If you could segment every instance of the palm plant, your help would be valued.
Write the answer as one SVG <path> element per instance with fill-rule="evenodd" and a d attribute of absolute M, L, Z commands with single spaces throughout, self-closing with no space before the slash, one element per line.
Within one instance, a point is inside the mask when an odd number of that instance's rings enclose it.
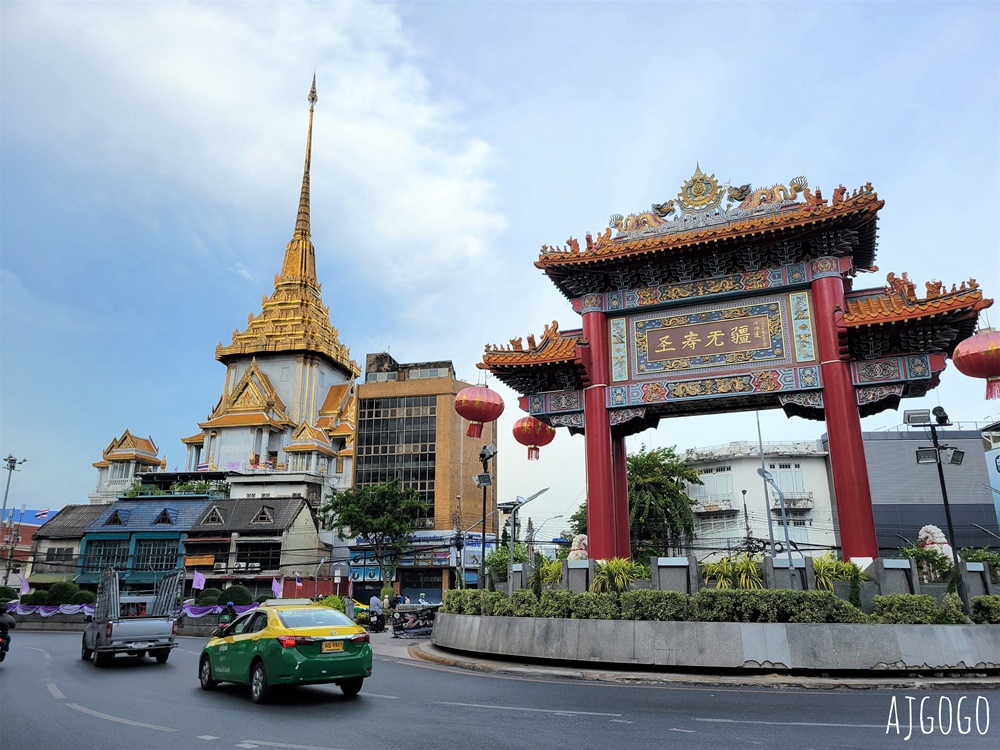
<path fill-rule="evenodd" d="M 747 553 L 744 553 L 734 564 L 736 578 L 741 589 L 763 589 L 763 582 L 761 576 L 760 569 L 756 560 Z"/>
<path fill-rule="evenodd" d="M 725 557 L 715 562 L 702 563 L 702 568 L 703 582 L 707 585 L 711 579 L 715 579 L 715 588 L 720 589 L 726 589 L 734 587 L 734 582 L 736 578 L 736 571 L 732 559 Z"/>
<path fill-rule="evenodd" d="M 598 565 L 590 589 L 594 593 L 621 593 L 628 590 L 633 582 L 639 579 L 641 572 L 641 567 L 628 558 L 612 558 Z"/>

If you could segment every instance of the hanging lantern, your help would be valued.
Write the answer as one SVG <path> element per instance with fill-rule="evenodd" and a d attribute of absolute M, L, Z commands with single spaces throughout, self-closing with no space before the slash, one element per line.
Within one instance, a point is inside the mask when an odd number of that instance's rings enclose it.
<path fill-rule="evenodd" d="M 537 460 L 539 456 L 539 448 L 548 444 L 554 439 L 556 432 L 554 428 L 532 416 L 527 416 L 518 420 L 513 427 L 514 438 L 523 445 L 528 446 L 528 460 Z"/>
<path fill-rule="evenodd" d="M 986 399 L 1000 399 L 1000 332 L 988 327 L 981 330 L 971 337 L 960 342 L 952 354 L 952 360 L 959 371 L 969 377 L 983 378 L 987 380 Z"/>
<path fill-rule="evenodd" d="M 502 399 L 498 394 L 487 387 L 478 385 L 468 387 L 460 391 L 455 397 L 455 409 L 458 414 L 471 421 L 466 433 L 468 437 L 481 437 L 483 423 L 496 421 L 503 412 L 504 404 Z"/>

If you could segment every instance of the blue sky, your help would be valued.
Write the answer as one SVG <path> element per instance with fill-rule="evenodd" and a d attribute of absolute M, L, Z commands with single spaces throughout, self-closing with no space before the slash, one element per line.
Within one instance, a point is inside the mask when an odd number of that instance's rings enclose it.
<path fill-rule="evenodd" d="M 313 70 L 318 84 L 312 171 L 312 228 L 325 304 L 355 360 L 386 348 L 400 362 L 451 358 L 462 378 L 476 382 L 483 345 L 535 333 L 555 318 L 564 330 L 579 325 L 568 304 L 532 264 L 541 246 L 603 230 L 611 213 L 627 214 L 674 196 L 696 167 L 737 184 L 770 185 L 803 174 L 827 195 L 841 182 L 852 190 L 870 181 L 883 199 L 877 273 L 858 277 L 856 288 L 883 286 L 888 271 L 954 284 L 975 276 L 989 297 L 1000 296 L 1000 48 L 1000 4 L 993 2 L 764 3 L 598 2 L 279 3 L 203 2 L 4 2 L 2 12 L 0 295 L 0 451 L 29 459 L 12 478 L 9 505 L 42 508 L 84 502 L 97 481 L 92 464 L 124 429 L 153 438 L 171 469 L 185 457 L 180 438 L 194 434 L 221 394 L 226 369 L 213 356 L 270 292 L 294 224 Z M 584 498 L 583 441 L 563 433 L 531 464 L 509 434 L 518 413 L 514 394 L 494 381 L 508 404 L 500 423 L 500 499 L 553 488 L 531 505 L 535 521 L 570 511 Z M 665 421 L 630 444 L 704 446 L 757 436 L 752 413 Z M 985 385 L 948 367 L 939 390 L 905 408 L 944 405 L 955 421 L 1000 420 L 1000 405 L 984 400 Z M 761 415 L 765 440 L 816 439 L 824 426 L 770 411 Z M 890 411 L 863 421 L 866 430 L 895 428 L 902 415 Z"/>

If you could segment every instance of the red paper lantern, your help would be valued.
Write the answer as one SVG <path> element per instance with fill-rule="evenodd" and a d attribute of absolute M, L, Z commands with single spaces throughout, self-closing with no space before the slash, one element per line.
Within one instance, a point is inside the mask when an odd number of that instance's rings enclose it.
<path fill-rule="evenodd" d="M 952 360 L 959 371 L 970 377 L 983 378 L 987 380 L 986 399 L 1000 399 L 1000 332 L 990 328 L 986 328 L 958 344 L 952 355 Z"/>
<path fill-rule="evenodd" d="M 504 405 L 502 399 L 498 394 L 487 387 L 478 385 L 468 387 L 462 390 L 456 395 L 455 404 L 456 412 L 461 416 L 471 421 L 466 433 L 468 437 L 481 437 L 483 423 L 495 421 L 503 413 Z"/>
<path fill-rule="evenodd" d="M 532 416 L 527 416 L 518 420 L 513 427 L 514 438 L 523 445 L 528 446 L 528 460 L 537 460 L 539 456 L 539 448 L 548 444 L 554 439 L 556 432 L 554 428 Z"/>

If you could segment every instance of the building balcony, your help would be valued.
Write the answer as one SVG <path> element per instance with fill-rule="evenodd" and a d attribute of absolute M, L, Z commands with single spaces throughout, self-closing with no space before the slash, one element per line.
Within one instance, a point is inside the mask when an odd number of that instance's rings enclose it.
<path fill-rule="evenodd" d="M 791 492 L 789 493 L 784 493 L 784 498 L 786 510 L 798 510 L 811 511 L 814 506 L 814 498 L 812 492 Z M 772 494 L 771 501 L 771 508 L 772 512 L 780 513 L 780 502 L 778 497 Z"/>
<path fill-rule="evenodd" d="M 696 504 L 692 507 L 692 511 L 697 514 L 710 513 L 716 513 L 734 510 L 732 503 L 732 499 L 730 495 L 713 495 L 696 499 Z"/>

